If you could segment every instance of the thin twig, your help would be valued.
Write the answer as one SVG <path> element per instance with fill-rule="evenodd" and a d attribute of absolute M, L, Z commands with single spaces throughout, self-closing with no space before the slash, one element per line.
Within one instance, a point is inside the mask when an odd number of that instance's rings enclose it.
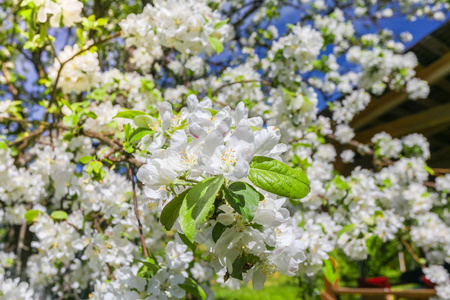
<path fill-rule="evenodd" d="M 421 262 L 419 257 L 416 254 L 412 248 L 406 240 L 402 238 L 401 240 L 403 244 L 416 262 L 420 265 L 422 269 L 425 267 Z"/>
<path fill-rule="evenodd" d="M 241 81 L 236 81 L 225 84 L 224 84 L 212 92 L 212 96 L 216 96 L 220 90 L 224 89 L 223 88 L 237 84 L 251 83 L 258 82 L 267 85 L 271 86 L 271 83 L 265 80 L 243 80 Z"/>
<path fill-rule="evenodd" d="M 137 205 L 136 187 L 135 186 L 134 174 L 133 167 L 129 165 L 129 173 L 130 179 L 132 182 L 133 194 L 133 198 L 134 210 L 138 224 L 141 241 L 145 257 L 147 258 L 149 257 L 145 242 L 145 241 L 143 233 L 142 225 L 140 221 L 138 208 Z"/>
<path fill-rule="evenodd" d="M 19 274 L 21 271 L 21 266 L 22 260 L 21 258 L 22 254 L 22 250 L 24 246 L 24 241 L 27 227 L 27 223 L 26 221 L 22 223 L 19 234 L 19 238 L 17 246 L 17 270 Z"/>

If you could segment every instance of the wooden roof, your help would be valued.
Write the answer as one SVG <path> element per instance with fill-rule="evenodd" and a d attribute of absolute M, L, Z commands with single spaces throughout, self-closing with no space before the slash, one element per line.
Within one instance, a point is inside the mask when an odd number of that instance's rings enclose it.
<path fill-rule="evenodd" d="M 375 134 L 382 131 L 388 132 L 394 137 L 400 137 L 415 132 L 422 133 L 430 143 L 431 158 L 428 162 L 431 167 L 450 167 L 450 22 L 448 22 L 430 34 L 408 50 L 415 53 L 420 65 L 416 70 L 418 77 L 427 81 L 430 86 L 430 93 L 428 98 L 414 101 L 410 100 L 405 92 L 398 92 L 390 91 L 379 97 L 373 97 L 371 102 L 367 108 L 356 116 L 351 124 L 356 133 L 355 140 L 366 143 L 370 141 L 371 137 Z"/>

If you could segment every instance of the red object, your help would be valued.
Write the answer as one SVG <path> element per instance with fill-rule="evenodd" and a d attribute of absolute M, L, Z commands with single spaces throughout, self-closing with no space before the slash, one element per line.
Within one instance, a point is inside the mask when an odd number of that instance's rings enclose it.
<path fill-rule="evenodd" d="M 422 276 L 421 279 L 423 282 L 426 288 L 433 289 L 435 286 L 435 284 L 429 280 L 424 276 Z"/>
<path fill-rule="evenodd" d="M 377 277 L 373 278 L 369 278 L 361 279 L 363 278 L 358 278 L 358 287 L 365 288 L 389 288 L 391 287 L 389 281 L 390 280 L 386 277 Z"/>

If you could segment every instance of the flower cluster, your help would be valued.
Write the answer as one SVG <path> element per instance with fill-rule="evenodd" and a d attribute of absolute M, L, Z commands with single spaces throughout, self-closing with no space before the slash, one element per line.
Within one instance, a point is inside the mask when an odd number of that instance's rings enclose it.
<path fill-rule="evenodd" d="M 83 3 L 77 0 L 59 0 L 55 1 L 51 0 L 33 0 L 34 4 L 38 7 L 37 20 L 42 23 L 45 23 L 49 19 L 51 27 L 60 27 L 61 22 L 64 26 L 71 27 L 76 23 L 81 22 L 81 14 L 83 6 Z"/>
<path fill-rule="evenodd" d="M 222 23 L 220 14 L 216 11 L 212 11 L 204 0 L 192 1 L 179 0 L 161 1 L 157 0 L 151 5 L 147 5 L 142 13 L 137 15 L 131 14 L 124 20 L 120 24 L 124 33 L 127 38 L 127 44 L 137 46 L 139 51 L 143 51 L 141 47 L 145 48 L 151 55 L 161 55 L 162 53 L 159 47 L 163 47 L 174 48 L 182 53 L 194 55 L 204 51 L 210 54 L 214 51 L 208 39 L 209 36 L 219 40 L 224 43 L 233 38 L 233 31 L 232 26 Z"/>
<path fill-rule="evenodd" d="M 69 93 L 73 92 L 78 93 L 89 90 L 97 84 L 100 74 L 100 69 L 97 54 L 87 51 L 80 55 L 76 55 L 80 50 L 77 44 L 72 47 L 67 46 L 60 52 L 57 59 L 55 59 L 53 66 L 49 70 L 49 77 L 58 83 L 58 87 L 61 87 L 64 93 Z"/>

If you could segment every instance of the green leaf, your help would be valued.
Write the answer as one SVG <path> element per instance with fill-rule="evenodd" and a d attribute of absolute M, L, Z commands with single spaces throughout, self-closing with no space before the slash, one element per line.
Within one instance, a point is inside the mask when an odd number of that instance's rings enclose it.
<path fill-rule="evenodd" d="M 107 24 L 108 20 L 107 18 L 100 18 L 96 20 L 98 26 L 103 26 Z"/>
<path fill-rule="evenodd" d="M 206 294 L 205 292 L 199 284 L 193 280 L 189 278 L 186 278 L 185 282 L 182 284 L 177 285 L 180 287 L 193 296 L 194 296 L 195 299 L 199 299 L 204 300 L 206 299 Z"/>
<path fill-rule="evenodd" d="M 336 188 L 344 190 L 346 190 L 350 188 L 349 184 L 341 178 L 342 177 L 338 175 L 333 179 L 334 185 L 335 183 Z"/>
<path fill-rule="evenodd" d="M 274 194 L 285 197 L 296 199 L 300 199 L 306 196 L 310 191 L 309 181 L 303 170 L 298 168 L 294 169 L 281 162 L 271 158 L 260 156 L 255 156 L 250 164 L 249 180 L 256 186 Z"/>
<path fill-rule="evenodd" d="M 145 115 L 145 113 L 140 111 L 134 110 L 128 110 L 117 113 L 113 118 L 121 118 L 134 119 L 136 116 L 141 115 Z"/>
<path fill-rule="evenodd" d="M 160 268 L 157 263 L 156 260 L 151 257 L 147 257 L 145 261 L 134 259 L 133 258 L 133 262 L 137 263 L 141 263 L 144 265 L 138 270 L 137 275 L 138 277 L 149 278 L 153 277 L 158 271 Z"/>
<path fill-rule="evenodd" d="M 375 217 L 378 217 L 383 218 L 384 216 L 382 211 L 378 210 L 376 211 L 375 212 Z"/>
<path fill-rule="evenodd" d="M 232 267 L 233 269 L 231 274 L 229 275 L 232 277 L 240 280 L 244 280 L 242 276 L 244 264 L 246 263 L 245 255 L 240 256 L 233 262 Z"/>
<path fill-rule="evenodd" d="M 67 220 L 67 216 L 68 216 L 66 212 L 64 211 L 53 211 L 51 215 L 50 215 L 53 219 L 58 220 Z"/>
<path fill-rule="evenodd" d="M 233 182 L 228 188 L 224 188 L 224 192 L 225 198 L 230 206 L 237 212 L 244 217 L 247 221 L 251 222 L 254 217 L 254 213 L 258 206 L 259 201 L 264 200 L 264 196 L 260 193 L 252 186 L 244 182 Z"/>
<path fill-rule="evenodd" d="M 145 136 L 153 133 L 155 132 L 149 129 L 139 128 L 137 129 L 136 129 L 130 137 L 130 143 L 132 143 L 140 140 Z"/>
<path fill-rule="evenodd" d="M 85 170 L 87 174 L 88 173 L 89 174 L 93 172 L 95 173 L 99 173 L 103 165 L 103 163 L 99 161 L 91 161 L 87 166 Z"/>
<path fill-rule="evenodd" d="M 328 281 L 329 282 L 333 284 L 336 280 L 337 279 L 337 275 L 333 266 L 332 262 L 329 260 L 325 260 L 324 262 L 323 271 L 325 276 Z"/>
<path fill-rule="evenodd" d="M 224 26 L 226 24 L 227 24 L 229 19 L 227 17 L 227 19 L 217 22 L 214 27 L 214 30 L 217 30 Z"/>
<path fill-rule="evenodd" d="M 349 224 L 343 227 L 338 233 L 337 238 L 339 239 L 340 236 L 344 233 L 349 232 L 353 230 L 355 228 L 356 224 L 352 223 L 353 224 Z"/>
<path fill-rule="evenodd" d="M 213 228 L 212 233 L 212 237 L 214 242 L 216 243 L 217 241 L 226 229 L 229 226 L 226 226 L 219 222 L 217 222 Z"/>
<path fill-rule="evenodd" d="M 66 126 L 71 127 L 76 127 L 79 121 L 79 116 L 76 114 L 75 114 L 68 116 L 64 116 L 63 118 L 63 122 Z"/>
<path fill-rule="evenodd" d="M 65 99 L 63 97 L 61 100 L 62 103 L 72 111 L 73 111 L 71 104 Z"/>
<path fill-rule="evenodd" d="M 134 148 L 127 142 L 126 141 L 123 145 L 123 147 L 127 153 L 131 153 L 134 152 Z"/>
<path fill-rule="evenodd" d="M 187 194 L 190 190 L 189 188 L 178 195 L 165 205 L 161 213 L 160 220 L 161 224 L 167 229 L 165 230 L 171 230 L 179 215 L 179 212 L 183 202 Z"/>
<path fill-rule="evenodd" d="M 248 266 L 248 264 L 251 265 L 259 261 L 258 257 L 252 254 L 248 254 L 244 252 L 233 262 L 232 267 L 233 269 L 231 274 L 229 275 L 232 277 L 241 280 L 243 280 L 242 273 L 244 273 L 245 272 L 244 267 Z"/>
<path fill-rule="evenodd" d="M 178 233 L 178 234 L 183 243 L 189 247 L 192 251 L 194 254 L 196 250 L 196 245 L 192 242 L 183 234 L 179 232 Z"/>
<path fill-rule="evenodd" d="M 180 222 L 183 232 L 190 241 L 194 241 L 194 239 L 200 226 L 207 220 L 207 216 L 224 181 L 224 177 L 220 175 L 221 176 L 208 178 L 192 187 L 183 201 L 180 211 Z"/>
<path fill-rule="evenodd" d="M 97 116 L 94 112 L 90 111 L 87 111 L 86 110 L 85 115 L 90 118 L 95 120 L 96 118 L 97 120 Z"/>
<path fill-rule="evenodd" d="M 136 116 L 133 120 L 134 124 L 140 128 L 149 129 L 151 124 L 153 126 L 160 123 L 159 122 L 156 118 L 155 118 L 148 115 L 139 115 L 141 116 Z"/>
<path fill-rule="evenodd" d="M 425 165 L 425 171 L 427 171 L 430 175 L 434 176 L 435 174 L 434 170 L 430 167 L 427 165 Z"/>
<path fill-rule="evenodd" d="M 204 109 L 208 111 L 213 115 L 211 116 L 215 116 L 218 112 L 217 110 L 213 109 L 206 108 Z"/>
<path fill-rule="evenodd" d="M 33 223 L 33 222 L 37 216 L 43 212 L 36 210 L 28 210 L 24 215 L 24 217 L 28 223 L 29 224 Z"/>
<path fill-rule="evenodd" d="M 84 156 L 80 158 L 80 162 L 83 164 L 85 164 L 89 162 L 90 160 L 95 159 L 91 156 Z"/>
<path fill-rule="evenodd" d="M 369 255 L 373 256 L 376 255 L 377 251 L 378 253 L 383 244 L 383 242 L 379 236 L 375 235 L 372 236 L 366 240 L 366 244 L 368 251 Z"/>
<path fill-rule="evenodd" d="M 208 40 L 212 48 L 219 54 L 223 51 L 223 45 L 221 41 L 218 39 L 210 36 L 209 35 Z"/>

